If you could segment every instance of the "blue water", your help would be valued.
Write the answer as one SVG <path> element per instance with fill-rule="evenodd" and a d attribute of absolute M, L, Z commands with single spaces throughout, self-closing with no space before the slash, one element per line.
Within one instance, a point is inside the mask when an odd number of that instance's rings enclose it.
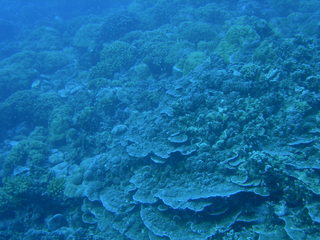
<path fill-rule="evenodd" d="M 320 33 L 320 0 L 224 0 L 220 1 L 206 0 L 123 0 L 119 1 L 99 0 L 42 1 L 1 0 L 0 19 L 0 240 L 261 240 L 320 240 L 320 234 Z"/>

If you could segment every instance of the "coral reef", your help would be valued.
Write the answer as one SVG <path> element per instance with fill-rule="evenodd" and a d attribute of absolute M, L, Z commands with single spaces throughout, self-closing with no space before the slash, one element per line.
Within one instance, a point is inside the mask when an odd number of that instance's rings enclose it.
<path fill-rule="evenodd" d="M 127 69 L 134 64 L 136 57 L 135 49 L 125 42 L 121 41 L 115 41 L 111 43 L 104 46 L 101 52 L 100 56 L 100 60 L 96 66 L 91 70 L 91 77 L 96 78 L 101 77 L 110 78 L 116 73 L 123 71 Z"/>
<path fill-rule="evenodd" d="M 23 26 L 19 34 L 4 40 L 12 42 L 12 50 L 0 53 L 0 239 L 119 240 L 241 240 L 256 239 L 307 240 L 320 239 L 320 189 L 319 185 L 320 107 L 319 1 L 266 0 L 262 1 L 163 0 L 101 1 L 96 0 L 92 6 L 77 1 L 84 9 L 73 9 L 72 13 L 43 18 Z M 63 1 L 53 1 L 59 6 Z"/>
<path fill-rule="evenodd" d="M 121 37 L 125 35 L 127 33 L 134 30 L 137 30 L 139 26 L 139 19 L 137 15 L 135 13 L 127 11 L 123 11 L 111 15 L 107 17 L 104 24 L 102 25 L 101 30 L 101 37 L 103 41 L 117 40 Z"/>

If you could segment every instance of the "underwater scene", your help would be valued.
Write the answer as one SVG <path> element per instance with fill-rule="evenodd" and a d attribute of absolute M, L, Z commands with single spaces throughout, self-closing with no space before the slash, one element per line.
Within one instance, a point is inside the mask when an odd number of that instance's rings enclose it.
<path fill-rule="evenodd" d="M 0 0 L 0 240 L 320 240 L 320 0 L 67 0 Z"/>

